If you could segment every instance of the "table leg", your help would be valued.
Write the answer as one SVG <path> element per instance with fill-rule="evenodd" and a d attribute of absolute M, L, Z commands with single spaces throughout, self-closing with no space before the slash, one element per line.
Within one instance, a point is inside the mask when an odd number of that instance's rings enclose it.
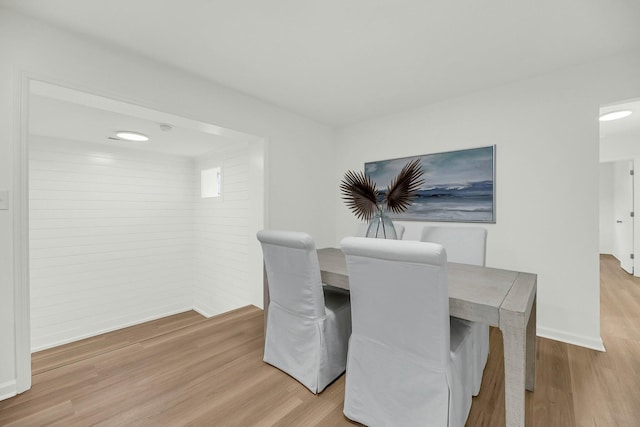
<path fill-rule="evenodd" d="M 525 423 L 525 389 L 526 357 L 526 325 L 523 313 L 505 311 L 501 312 L 500 327 L 503 335 L 504 351 L 505 385 L 505 414 L 506 426 L 511 427 L 524 427 Z"/>
<path fill-rule="evenodd" d="M 536 301 L 537 297 L 534 298 L 527 326 L 526 335 L 526 389 L 534 392 L 536 375 Z"/>

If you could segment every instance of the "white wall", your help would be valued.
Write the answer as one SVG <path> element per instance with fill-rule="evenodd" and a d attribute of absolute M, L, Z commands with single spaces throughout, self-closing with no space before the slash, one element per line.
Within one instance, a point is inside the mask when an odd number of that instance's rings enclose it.
<path fill-rule="evenodd" d="M 613 208 L 613 162 L 600 163 L 599 205 L 599 252 L 602 254 L 612 254 L 614 246 L 613 228 L 615 223 Z"/>
<path fill-rule="evenodd" d="M 252 301 L 254 296 L 250 287 L 246 286 L 248 279 L 248 256 L 249 252 L 247 235 L 249 228 L 250 209 L 249 192 L 249 157 L 248 146 L 240 149 L 229 149 L 222 152 L 214 152 L 196 159 L 195 172 L 198 177 L 201 169 L 220 167 L 222 172 L 222 196 L 212 198 L 202 198 L 198 190 L 194 196 L 195 210 L 195 282 L 194 305 L 196 310 L 208 316 L 214 315 L 246 305 L 248 301 Z M 261 306 L 261 301 L 253 301 L 254 305 Z M 252 232 L 251 238 L 255 238 Z"/>
<path fill-rule="evenodd" d="M 636 52 L 595 63 L 560 71 L 410 111 L 346 127 L 338 133 L 337 166 L 334 189 L 347 169 L 362 169 L 365 162 L 370 161 L 490 145 L 497 145 L 496 193 L 497 199 L 496 224 L 488 224 L 487 266 L 538 273 L 538 331 L 540 335 L 601 349 L 599 314 L 598 222 L 599 152 L 598 114 L 600 105 L 640 96 L 640 55 Z M 358 222 L 339 198 L 336 191 L 337 223 L 336 240 L 353 232 Z M 420 225 L 407 228 L 406 237 L 410 239 Z"/>
<path fill-rule="evenodd" d="M 157 154 L 109 146 L 59 140 L 34 136 L 29 139 L 29 161 L 31 328 L 32 352 L 133 324 L 187 310 L 192 307 L 194 238 L 194 162 L 190 158 Z"/>
<path fill-rule="evenodd" d="M 608 162 L 640 157 L 640 136 L 630 133 L 630 134 L 617 137 L 614 139 L 611 138 L 603 140 L 600 145 L 600 162 Z"/>
<path fill-rule="evenodd" d="M 24 355 L 24 348 L 16 338 L 16 318 L 21 319 L 20 307 L 14 300 L 25 288 L 27 280 L 17 268 L 21 241 L 16 234 L 19 218 L 15 216 L 20 187 L 17 159 L 20 146 L 20 124 L 21 84 L 26 76 L 120 100 L 267 138 L 266 168 L 269 190 L 265 198 L 267 227 L 308 231 L 315 237 L 319 246 L 335 244 L 335 210 L 332 201 L 336 189 L 330 184 L 334 179 L 334 132 L 330 128 L 233 90 L 134 54 L 57 29 L 0 8 L 0 124 L 0 189 L 12 190 L 12 207 L 8 210 L 0 210 L 0 399 L 29 387 L 28 363 L 25 358 L 16 359 L 16 351 Z M 251 250 L 258 251 L 256 243 Z"/>

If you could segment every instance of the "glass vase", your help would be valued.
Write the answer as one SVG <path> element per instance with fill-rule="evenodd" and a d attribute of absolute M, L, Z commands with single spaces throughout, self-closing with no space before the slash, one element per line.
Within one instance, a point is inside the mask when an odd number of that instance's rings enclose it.
<path fill-rule="evenodd" d="M 367 230 L 366 237 L 371 238 L 375 238 L 392 239 L 397 240 L 397 234 L 394 226 L 391 220 L 384 211 L 379 205 L 376 213 L 371 221 Z"/>

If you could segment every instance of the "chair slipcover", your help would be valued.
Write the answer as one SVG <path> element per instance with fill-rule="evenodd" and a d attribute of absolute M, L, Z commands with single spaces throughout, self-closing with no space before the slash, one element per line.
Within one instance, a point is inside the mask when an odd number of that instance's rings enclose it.
<path fill-rule="evenodd" d="M 356 237 L 366 237 L 366 235 L 369 225 L 368 223 L 360 223 L 357 230 Z M 397 239 L 398 240 L 402 240 L 405 230 L 405 229 L 404 225 L 400 224 L 394 222 L 393 224 L 396 231 Z"/>
<path fill-rule="evenodd" d="M 441 245 L 418 242 L 349 237 L 342 240 L 341 245 L 346 257 L 350 283 L 353 330 L 349 345 L 345 391 L 344 413 L 349 419 L 371 426 L 440 426 L 463 427 L 471 406 L 471 381 L 470 360 L 472 348 L 471 331 L 467 323 L 449 317 L 446 252 Z"/>
<path fill-rule="evenodd" d="M 486 229 L 478 227 L 458 227 L 436 226 L 425 226 L 423 230 L 421 240 L 425 242 L 430 242 L 443 245 L 447 252 L 448 261 L 452 262 L 483 266 L 485 265 L 486 240 L 487 233 Z M 481 385 L 483 372 L 488 358 L 489 350 L 489 326 L 480 322 L 471 322 L 473 332 L 474 350 L 473 375 L 473 396 L 478 395 Z"/>
<path fill-rule="evenodd" d="M 351 318 L 348 292 L 322 285 L 315 244 L 311 236 L 305 233 L 269 230 L 257 232 L 257 238 L 261 242 L 270 299 L 268 310 L 264 354 L 264 361 L 276 367 L 292 376 L 314 393 L 318 393 L 345 371 L 348 340 L 351 333 Z"/>

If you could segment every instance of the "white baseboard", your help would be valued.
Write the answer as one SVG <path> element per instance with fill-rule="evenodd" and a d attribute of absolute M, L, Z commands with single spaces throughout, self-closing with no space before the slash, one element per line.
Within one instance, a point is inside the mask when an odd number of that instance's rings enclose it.
<path fill-rule="evenodd" d="M 181 305 L 177 306 L 168 307 L 162 310 L 152 312 L 154 313 L 141 314 L 141 317 L 134 317 L 122 318 L 112 326 L 97 329 L 88 333 L 79 334 L 63 338 L 64 339 L 55 339 L 45 344 L 32 343 L 32 353 L 59 346 L 87 338 L 121 329 L 154 320 L 192 310 L 194 307 Z"/>
<path fill-rule="evenodd" d="M 242 307 L 248 304 L 237 305 L 225 303 L 226 304 L 208 304 L 202 301 L 194 301 L 193 310 L 208 318 L 234 310 Z"/>
<path fill-rule="evenodd" d="M 3 383 L 0 383 L 0 401 L 3 400 L 10 398 L 17 395 L 17 386 L 15 378 L 14 380 L 7 381 Z"/>
<path fill-rule="evenodd" d="M 193 306 L 193 310 L 207 318 L 210 318 L 216 315 L 220 314 L 221 313 L 211 307 L 204 304 L 199 303 L 199 304 Z"/>
<path fill-rule="evenodd" d="M 538 327 L 537 330 L 537 336 L 567 343 L 599 351 L 606 352 L 601 336 L 596 338 L 572 334 L 550 328 Z"/>

